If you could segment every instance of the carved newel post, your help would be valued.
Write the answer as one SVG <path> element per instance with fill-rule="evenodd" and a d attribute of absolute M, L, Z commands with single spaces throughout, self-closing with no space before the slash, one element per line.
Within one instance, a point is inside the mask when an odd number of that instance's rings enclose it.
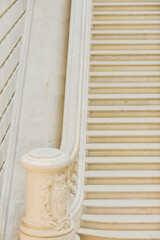
<path fill-rule="evenodd" d="M 75 238 L 74 228 L 72 223 L 69 217 L 69 198 L 70 194 L 69 187 L 69 169 L 70 157 L 58 149 L 48 148 L 41 149 L 36 149 L 25 155 L 21 159 L 21 164 L 25 167 L 26 171 L 26 211 L 22 223 L 20 227 L 20 240 L 43 240 L 41 239 L 50 240 L 74 240 Z"/>

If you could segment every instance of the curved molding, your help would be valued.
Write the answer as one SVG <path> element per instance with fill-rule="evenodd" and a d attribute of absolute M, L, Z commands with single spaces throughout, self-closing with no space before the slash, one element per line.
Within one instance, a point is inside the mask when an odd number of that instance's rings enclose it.
<path fill-rule="evenodd" d="M 68 55 L 67 68 L 66 85 L 64 106 L 63 125 L 61 148 L 61 150 L 69 154 L 72 162 L 78 157 L 79 170 L 78 171 L 79 177 L 78 175 L 77 193 L 75 198 L 70 209 L 70 214 L 76 224 L 78 229 L 78 224 L 79 216 L 81 213 L 81 208 L 83 200 L 84 173 L 85 167 L 85 155 L 86 133 L 87 106 L 88 86 L 89 59 L 90 35 L 91 7 L 91 0 L 73 0 L 72 2 L 69 41 Z"/>
<path fill-rule="evenodd" d="M 8 208 L 9 204 L 10 196 L 12 181 L 13 170 L 15 162 L 16 148 L 17 137 L 18 135 L 19 124 L 21 109 L 23 93 L 24 82 L 25 74 L 28 49 L 30 37 L 32 19 L 34 6 L 34 0 L 29 0 L 31 1 L 28 1 L 25 19 L 25 22 L 23 38 L 21 50 L 20 63 L 18 73 L 17 81 L 16 92 L 14 100 L 14 104 L 12 120 L 11 128 L 10 133 L 10 137 L 8 147 L 8 151 L 5 163 L 5 168 L 3 180 L 2 192 L 2 196 L 0 200 L 0 239 L 3 240 L 5 237 Z"/>

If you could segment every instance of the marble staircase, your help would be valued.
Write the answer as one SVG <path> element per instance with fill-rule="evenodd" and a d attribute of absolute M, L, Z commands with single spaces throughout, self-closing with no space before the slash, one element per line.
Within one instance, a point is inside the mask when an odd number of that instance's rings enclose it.
<path fill-rule="evenodd" d="M 81 226 L 78 232 L 81 240 L 133 240 L 137 239 L 142 240 L 149 240 L 160 239 L 160 1 L 138 0 L 92 0 L 92 7 L 91 35 L 90 50 L 90 65 L 88 95 L 87 140 L 86 149 L 85 196 L 83 204 L 83 214 L 81 218 Z"/>

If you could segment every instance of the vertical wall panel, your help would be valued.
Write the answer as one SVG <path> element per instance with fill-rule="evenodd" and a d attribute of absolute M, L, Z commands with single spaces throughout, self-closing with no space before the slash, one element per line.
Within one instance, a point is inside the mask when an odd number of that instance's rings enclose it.
<path fill-rule="evenodd" d="M 27 0 L 1 0 L 0 3 L 0 194 L 1 192 L 1 188 L 3 175 L 3 171 L 5 167 L 5 160 L 7 152 L 7 148 L 8 144 L 10 129 L 12 115 L 12 111 L 14 100 L 15 91 L 17 76 L 19 62 L 21 45 L 24 23 L 26 7 Z"/>

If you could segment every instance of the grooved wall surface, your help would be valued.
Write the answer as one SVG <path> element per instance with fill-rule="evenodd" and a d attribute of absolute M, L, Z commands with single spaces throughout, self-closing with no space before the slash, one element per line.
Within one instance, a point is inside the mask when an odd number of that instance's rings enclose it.
<path fill-rule="evenodd" d="M 9 138 L 10 127 L 11 123 L 12 111 L 14 99 L 16 82 L 17 78 L 17 73 L 19 61 L 23 30 L 25 13 L 26 7 L 26 0 L 1 0 L 0 3 L 0 183 L 2 183 L 3 168 L 7 151 L 7 147 Z"/>

